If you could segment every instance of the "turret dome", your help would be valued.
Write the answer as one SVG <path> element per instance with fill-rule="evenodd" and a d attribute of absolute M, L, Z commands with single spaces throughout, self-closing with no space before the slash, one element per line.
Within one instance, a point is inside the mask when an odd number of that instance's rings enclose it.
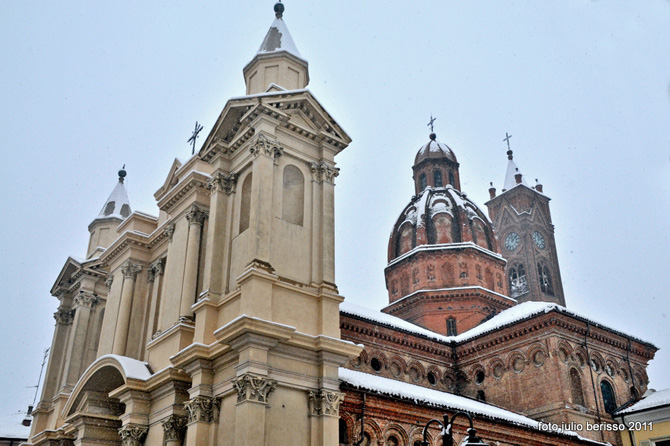
<path fill-rule="evenodd" d="M 446 159 L 456 164 L 457 162 L 456 156 L 449 146 L 437 140 L 436 133 L 431 133 L 429 142 L 423 145 L 416 154 L 414 165 L 416 166 L 425 160 L 430 159 Z"/>
<path fill-rule="evenodd" d="M 460 181 L 458 169 L 459 164 L 453 151 L 448 145 L 439 141 L 435 133 L 431 133 L 428 142 L 420 147 L 416 155 L 413 167 L 416 195 L 420 193 L 427 187 L 442 187 L 446 185 L 450 185 L 460 191 Z"/>

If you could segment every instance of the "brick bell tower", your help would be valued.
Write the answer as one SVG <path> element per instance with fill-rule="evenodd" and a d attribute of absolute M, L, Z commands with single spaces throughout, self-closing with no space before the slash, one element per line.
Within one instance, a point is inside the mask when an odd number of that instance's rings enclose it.
<path fill-rule="evenodd" d="M 508 297 L 508 285 L 505 276 L 505 261 L 499 251 L 491 222 L 480 208 L 460 190 L 459 164 L 452 150 L 431 132 L 429 141 L 418 150 L 413 167 L 415 194 L 400 215 L 390 235 L 388 249 L 388 265 L 385 270 L 386 285 L 389 293 L 389 304 L 383 311 L 439 333 L 455 335 L 471 328 L 517 302 Z"/>
<path fill-rule="evenodd" d="M 486 204 L 501 245 L 501 251 L 507 262 L 506 274 L 511 296 L 520 302 L 533 301 L 553 302 L 565 307 L 564 296 L 549 205 L 550 198 L 543 194 L 543 187 L 536 179 L 536 186 L 529 187 L 513 158 L 513 153 L 509 146 L 509 139 L 512 135 L 507 135 L 508 151 L 508 163 L 504 185 L 501 194 L 496 196 L 496 190 L 491 182 L 490 195 L 491 199 Z"/>

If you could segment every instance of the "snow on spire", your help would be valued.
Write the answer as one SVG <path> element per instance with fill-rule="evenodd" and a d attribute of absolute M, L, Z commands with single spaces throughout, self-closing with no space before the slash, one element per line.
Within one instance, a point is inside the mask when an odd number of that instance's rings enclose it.
<path fill-rule="evenodd" d="M 100 213 L 96 219 L 112 217 L 123 219 L 127 218 L 130 214 L 131 210 L 127 191 L 124 184 L 124 180 L 127 174 L 125 170 L 125 164 L 122 169 L 118 172 L 119 178 L 118 182 L 105 203 Z"/>
<path fill-rule="evenodd" d="M 283 20 L 284 5 L 280 2 L 275 5 L 274 9 L 276 17 L 266 35 L 257 53 L 258 54 L 266 54 L 276 52 L 285 51 L 304 60 L 296 46 L 286 25 Z"/>

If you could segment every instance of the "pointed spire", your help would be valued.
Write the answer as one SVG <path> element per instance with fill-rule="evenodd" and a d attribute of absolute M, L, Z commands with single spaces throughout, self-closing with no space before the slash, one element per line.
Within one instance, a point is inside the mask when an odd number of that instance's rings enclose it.
<path fill-rule="evenodd" d="M 283 19 L 285 7 L 281 1 L 274 5 L 275 19 L 266 34 L 256 54 L 243 71 L 248 94 L 264 93 L 273 84 L 288 90 L 304 89 L 309 82 L 308 62 L 301 56 Z"/>
<path fill-rule="evenodd" d="M 511 149 L 509 140 L 513 136 L 506 133 L 506 138 L 502 139 L 507 143 L 507 152 L 508 164 L 506 173 L 502 193 L 514 187 L 518 184 L 522 184 L 527 185 L 516 164 L 513 159 L 513 152 Z"/>
<path fill-rule="evenodd" d="M 124 166 L 118 173 L 118 182 L 106 201 L 97 219 L 102 218 L 114 217 L 124 219 L 130 215 L 131 211 L 128 194 L 124 184 L 124 180 L 127 174 Z"/>

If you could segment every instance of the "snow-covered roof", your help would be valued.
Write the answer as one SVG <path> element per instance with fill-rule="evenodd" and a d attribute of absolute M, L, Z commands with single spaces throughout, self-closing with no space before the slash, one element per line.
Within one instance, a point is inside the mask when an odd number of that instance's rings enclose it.
<path fill-rule="evenodd" d="M 454 152 L 445 144 L 439 141 L 436 137 L 433 140 L 434 134 L 432 134 L 430 141 L 420 148 L 416 155 L 414 164 L 416 165 L 422 161 L 429 158 L 433 159 L 440 158 L 446 158 L 454 162 L 457 162 Z"/>
<path fill-rule="evenodd" d="M 501 312 L 492 318 L 471 329 L 456 336 L 444 336 L 393 316 L 344 301 L 340 306 L 341 312 L 407 332 L 417 334 L 437 341 L 461 343 L 500 329 L 518 322 L 542 314 L 557 311 L 587 321 L 595 326 L 623 335 L 628 336 L 580 314 L 554 303 L 540 302 L 524 302 Z M 640 342 L 653 346 L 650 342 L 630 337 Z"/>
<path fill-rule="evenodd" d="M 100 362 L 108 358 L 111 358 L 117 361 L 122 368 L 126 378 L 145 380 L 151 377 L 152 375 L 151 371 L 149 370 L 148 363 L 137 360 L 129 357 L 111 354 L 100 356 L 87 370 L 95 366 Z M 85 371 L 83 375 L 87 375 Z"/>
<path fill-rule="evenodd" d="M 267 54 L 285 51 L 299 58 L 304 60 L 301 55 L 295 44 L 287 27 L 282 18 L 276 18 L 273 22 L 258 50 L 257 54 Z"/>
<path fill-rule="evenodd" d="M 511 189 L 517 185 L 515 175 L 521 173 L 513 159 L 509 159 L 505 178 L 503 191 L 507 191 L 507 190 Z M 523 176 L 521 178 L 521 184 L 527 185 Z"/>
<path fill-rule="evenodd" d="M 101 210 L 97 218 L 97 219 L 102 218 L 116 217 L 121 219 L 125 219 L 130 215 L 131 211 L 128 195 L 127 191 L 123 182 L 123 178 L 120 178 Z"/>
<path fill-rule="evenodd" d="M 494 420 L 499 420 L 516 425 L 541 430 L 539 422 L 517 413 L 475 400 L 440 391 L 361 372 L 343 368 L 339 368 L 339 378 L 349 385 L 390 396 L 412 400 L 415 404 L 419 404 L 465 411 L 471 414 L 476 414 Z M 565 430 L 557 430 L 552 432 L 582 439 L 597 444 L 605 444 L 585 439 L 574 432 Z"/>
<path fill-rule="evenodd" d="M 623 415 L 666 406 L 670 406 L 670 388 L 654 392 L 648 395 L 641 400 L 627 408 L 618 412 L 617 415 Z"/>

